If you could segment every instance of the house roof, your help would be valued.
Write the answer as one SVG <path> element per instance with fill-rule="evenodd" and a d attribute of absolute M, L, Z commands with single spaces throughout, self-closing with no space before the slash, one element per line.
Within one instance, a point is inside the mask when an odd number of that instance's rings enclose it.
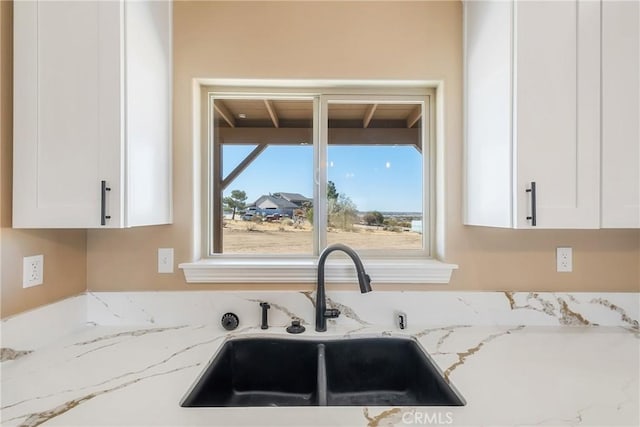
<path fill-rule="evenodd" d="M 313 200 L 298 193 L 291 193 L 281 192 L 279 193 L 274 193 L 274 197 L 279 197 L 291 202 L 297 202 L 295 201 L 305 202 Z"/>
<path fill-rule="evenodd" d="M 254 204 L 256 206 L 266 201 L 268 201 L 272 203 L 281 209 L 285 209 L 289 208 L 294 209 L 298 208 L 299 206 L 285 199 L 269 195 L 263 195 L 256 200 Z"/>

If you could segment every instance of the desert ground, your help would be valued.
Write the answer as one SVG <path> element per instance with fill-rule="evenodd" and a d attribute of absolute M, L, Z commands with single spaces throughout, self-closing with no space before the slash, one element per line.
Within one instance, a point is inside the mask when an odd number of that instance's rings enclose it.
<path fill-rule="evenodd" d="M 257 223 L 250 221 L 224 219 L 225 225 L 223 229 L 223 253 L 256 253 L 279 254 L 312 254 L 313 237 L 311 225 L 306 222 L 296 227 L 289 221 Z M 329 228 L 327 237 L 329 244 L 342 243 L 357 249 L 420 249 L 422 244 L 422 235 L 416 232 L 406 231 L 386 231 L 379 227 L 355 224 L 353 232 Z"/>

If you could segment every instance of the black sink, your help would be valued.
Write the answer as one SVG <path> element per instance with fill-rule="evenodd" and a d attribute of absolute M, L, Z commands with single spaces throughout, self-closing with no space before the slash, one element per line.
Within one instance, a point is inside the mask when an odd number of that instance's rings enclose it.
<path fill-rule="evenodd" d="M 415 339 L 400 337 L 355 338 L 344 339 L 282 338 L 261 338 L 233 338 L 224 343 L 220 350 L 182 401 L 181 406 L 190 407 L 299 406 L 460 406 L 466 404 L 457 392 L 445 381 L 440 372 Z"/>
<path fill-rule="evenodd" d="M 338 340 L 326 343 L 327 403 L 331 406 L 405 406 L 409 405 L 432 406 L 462 406 L 463 402 L 446 382 L 440 373 L 415 340 L 398 338 L 366 338 Z"/>
<path fill-rule="evenodd" d="M 317 372 L 317 343 L 310 341 L 283 339 L 257 338 L 231 339 L 226 342 L 180 405 L 188 407 L 247 406 L 301 406 L 318 405 Z"/>

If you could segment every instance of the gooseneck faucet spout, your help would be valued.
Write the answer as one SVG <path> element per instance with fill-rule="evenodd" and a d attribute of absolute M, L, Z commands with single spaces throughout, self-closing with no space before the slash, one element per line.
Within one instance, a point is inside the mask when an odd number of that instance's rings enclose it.
<path fill-rule="evenodd" d="M 355 251 L 346 245 L 340 244 L 334 244 L 326 248 L 321 254 L 318 261 L 318 269 L 316 299 L 316 332 L 322 332 L 326 331 L 326 318 L 337 318 L 340 313 L 337 309 L 326 309 L 325 284 L 325 266 L 328 255 L 335 251 L 341 251 L 347 254 L 354 262 L 361 293 L 366 293 L 371 291 L 370 278 L 366 273 L 361 260 Z"/>

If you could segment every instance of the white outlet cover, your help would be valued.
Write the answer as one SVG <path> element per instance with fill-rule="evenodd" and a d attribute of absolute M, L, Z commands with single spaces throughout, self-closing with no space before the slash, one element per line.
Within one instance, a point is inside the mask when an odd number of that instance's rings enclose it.
<path fill-rule="evenodd" d="M 557 268 L 557 272 L 572 272 L 572 247 L 558 247 L 556 253 Z"/>
<path fill-rule="evenodd" d="M 158 273 L 174 273 L 174 252 L 173 248 L 158 248 Z"/>
<path fill-rule="evenodd" d="M 26 288 L 43 284 L 44 259 L 43 255 L 36 255 L 36 256 L 23 257 L 23 288 Z"/>

